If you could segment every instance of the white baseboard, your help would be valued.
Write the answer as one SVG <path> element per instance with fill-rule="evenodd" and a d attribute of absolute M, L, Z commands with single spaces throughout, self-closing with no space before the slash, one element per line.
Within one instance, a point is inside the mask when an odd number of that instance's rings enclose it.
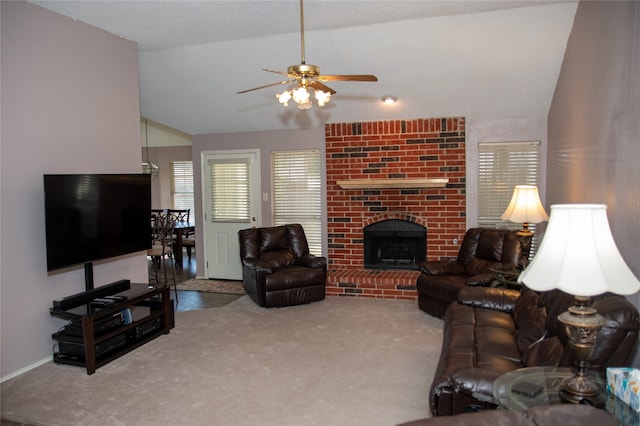
<path fill-rule="evenodd" d="M 0 379 L 0 383 L 2 383 L 8 380 L 18 376 L 32 369 L 37 367 L 50 361 L 52 361 L 53 357 L 54 356 L 49 356 L 44 359 L 36 362 L 30 365 L 24 367 L 20 369 L 1 378 Z"/>

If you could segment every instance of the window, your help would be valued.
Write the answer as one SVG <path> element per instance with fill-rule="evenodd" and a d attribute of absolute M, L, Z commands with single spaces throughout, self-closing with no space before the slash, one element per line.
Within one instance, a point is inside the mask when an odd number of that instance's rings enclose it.
<path fill-rule="evenodd" d="M 521 229 L 522 225 L 502 220 L 501 216 L 510 202 L 515 185 L 539 185 L 541 154 L 540 141 L 535 142 L 479 143 L 478 207 L 478 220 L 481 227 L 503 228 L 516 230 Z M 530 259 L 535 253 L 538 241 L 534 236 L 530 253 Z M 536 224 L 530 224 L 529 229 L 535 233 L 537 228 Z"/>
<path fill-rule="evenodd" d="M 210 160 L 209 164 L 212 183 L 211 190 L 211 205 L 212 221 L 221 222 L 250 222 L 251 213 L 250 192 L 250 166 L 248 161 L 238 160 Z"/>
<path fill-rule="evenodd" d="M 194 195 L 193 170 L 192 161 L 171 161 L 172 171 L 172 177 L 171 181 L 173 209 L 191 209 L 190 221 L 195 222 L 194 207 Z"/>
<path fill-rule="evenodd" d="M 290 223 L 298 223 L 303 226 L 309 246 L 310 252 L 320 256 L 322 251 L 321 236 L 321 166 L 320 150 L 313 150 L 279 151 L 272 152 L 271 160 L 272 176 L 272 212 L 274 225 L 280 225 Z"/>

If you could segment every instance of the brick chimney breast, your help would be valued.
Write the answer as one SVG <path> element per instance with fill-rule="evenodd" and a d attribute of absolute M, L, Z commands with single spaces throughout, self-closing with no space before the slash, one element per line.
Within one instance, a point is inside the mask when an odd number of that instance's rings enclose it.
<path fill-rule="evenodd" d="M 463 237 L 466 225 L 466 208 L 465 117 L 435 118 L 351 123 L 334 123 L 325 125 L 326 147 L 328 229 L 328 254 L 330 276 L 352 276 L 364 270 L 363 227 L 381 220 L 407 218 L 428 228 L 427 249 L 427 260 L 456 256 L 460 248 L 452 242 Z M 390 289 L 372 289 L 370 284 L 359 288 L 359 283 L 347 283 L 329 282 L 328 294 L 345 294 L 358 296 L 415 298 L 415 271 L 408 272 L 378 271 L 378 275 L 408 275 L 407 282 L 392 285 Z M 444 187 L 434 188 L 342 189 L 336 182 L 353 179 L 449 179 Z"/>

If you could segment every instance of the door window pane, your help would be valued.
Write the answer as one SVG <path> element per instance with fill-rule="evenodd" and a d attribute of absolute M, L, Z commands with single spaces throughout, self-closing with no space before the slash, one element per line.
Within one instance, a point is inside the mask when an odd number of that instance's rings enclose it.
<path fill-rule="evenodd" d="M 213 160 L 209 162 L 211 180 L 212 179 L 210 199 L 212 204 L 210 207 L 212 221 L 221 222 L 250 222 L 250 185 L 249 162 L 242 160 Z"/>

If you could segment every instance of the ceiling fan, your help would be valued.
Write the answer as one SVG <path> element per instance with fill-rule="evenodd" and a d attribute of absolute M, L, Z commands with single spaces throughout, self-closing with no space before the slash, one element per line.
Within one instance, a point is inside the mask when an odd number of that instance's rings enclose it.
<path fill-rule="evenodd" d="M 373 75 L 324 75 L 320 74 L 320 67 L 316 65 L 306 64 L 305 59 L 304 28 L 304 23 L 303 0 L 300 0 L 300 21 L 301 43 L 301 64 L 289 66 L 286 72 L 262 68 L 265 71 L 279 74 L 288 78 L 288 80 L 261 86 L 237 92 L 239 94 L 270 87 L 287 84 L 297 83 L 296 87 L 275 95 L 284 106 L 288 106 L 288 101 L 292 99 L 297 103 L 299 109 L 307 109 L 311 108 L 311 103 L 309 89 L 313 90 L 314 94 L 319 106 L 324 106 L 336 91 L 322 83 L 328 81 L 354 81 L 373 82 L 377 81 L 377 77 Z"/>

